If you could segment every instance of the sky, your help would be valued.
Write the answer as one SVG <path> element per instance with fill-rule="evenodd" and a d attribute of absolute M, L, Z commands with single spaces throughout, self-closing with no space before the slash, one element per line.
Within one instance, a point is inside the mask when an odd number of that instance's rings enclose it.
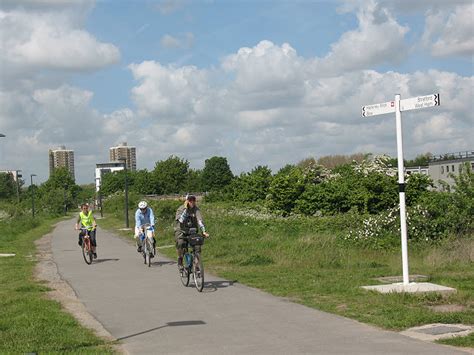
<path fill-rule="evenodd" d="M 391 114 L 365 118 L 361 116 L 361 106 L 393 100 L 396 93 L 403 98 L 440 93 L 441 106 L 402 113 L 405 159 L 427 152 L 435 154 L 474 150 L 473 78 L 474 60 L 474 6 L 471 0 L 339 0 L 255 0 L 136 0 L 1 0 L 0 5 L 0 133 L 7 135 L 0 139 L 0 169 L 21 169 L 24 176 L 35 173 L 37 183 L 48 179 L 48 149 L 63 145 L 75 151 L 75 171 L 77 183 L 93 183 L 95 163 L 108 162 L 108 149 L 123 141 L 137 147 L 137 168 L 152 170 L 157 161 L 176 155 L 189 161 L 192 168 L 203 168 L 205 159 L 215 156 L 226 156 L 235 175 L 258 165 L 267 165 L 275 172 L 283 166 L 311 156 L 318 157 L 333 154 L 371 153 L 396 155 L 395 116 Z"/>

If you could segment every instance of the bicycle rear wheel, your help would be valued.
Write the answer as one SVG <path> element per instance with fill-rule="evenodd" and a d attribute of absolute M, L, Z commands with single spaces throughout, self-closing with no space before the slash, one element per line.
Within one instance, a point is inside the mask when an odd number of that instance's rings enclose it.
<path fill-rule="evenodd" d="M 92 254 L 90 239 L 88 238 L 83 238 L 82 245 L 82 252 L 84 260 L 89 266 L 92 262 L 93 257 Z"/>
<path fill-rule="evenodd" d="M 200 255 L 199 253 L 195 253 L 193 265 L 193 275 L 196 288 L 198 292 L 202 292 L 204 285 L 204 270 Z"/>

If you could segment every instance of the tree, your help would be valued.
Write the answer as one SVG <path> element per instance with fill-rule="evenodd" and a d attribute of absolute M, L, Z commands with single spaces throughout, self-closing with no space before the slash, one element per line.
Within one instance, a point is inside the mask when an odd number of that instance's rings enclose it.
<path fill-rule="evenodd" d="M 186 181 L 188 176 L 189 162 L 176 156 L 170 156 L 167 160 L 157 162 L 154 169 L 151 173 L 153 182 L 153 189 L 156 193 L 160 194 L 179 193 L 184 191 Z"/>
<path fill-rule="evenodd" d="M 286 215 L 292 211 L 296 202 L 304 190 L 305 182 L 304 176 L 300 168 L 296 167 L 290 168 L 285 167 L 276 175 L 273 178 L 269 188 L 269 194 L 268 205 L 270 209 L 281 212 Z"/>
<path fill-rule="evenodd" d="M 360 153 L 349 155 L 333 155 L 323 156 L 318 159 L 317 164 L 321 165 L 328 169 L 333 169 L 339 166 L 346 164 L 350 164 L 353 162 L 359 163 L 368 158 L 368 154 Z M 305 161 L 309 159 L 300 162 L 300 164 Z"/>
<path fill-rule="evenodd" d="M 133 182 L 132 187 L 131 185 L 131 190 L 139 194 L 146 195 L 155 193 L 155 190 L 152 178 L 152 174 L 145 169 L 141 170 L 135 171 L 130 174 L 132 178 Z"/>
<path fill-rule="evenodd" d="M 202 183 L 202 170 L 189 169 L 185 184 L 185 186 L 184 190 L 187 192 L 203 192 L 204 190 Z"/>
<path fill-rule="evenodd" d="M 232 181 L 230 188 L 232 192 L 233 199 L 242 202 L 252 202 L 262 200 L 264 200 L 268 194 L 270 185 L 272 180 L 272 174 L 270 169 L 265 166 L 258 166 L 248 173 L 243 173 Z"/>
<path fill-rule="evenodd" d="M 226 186 L 229 185 L 233 178 L 231 170 L 226 158 L 215 156 L 209 159 L 206 159 L 204 168 L 202 174 L 203 187 L 208 191 L 220 190 Z"/>
<path fill-rule="evenodd" d="M 102 175 L 101 186 L 101 192 L 103 196 L 107 196 L 119 191 L 123 191 L 125 188 L 125 170 L 110 172 Z M 133 186 L 133 178 L 129 171 L 127 177 L 129 186 Z"/>
<path fill-rule="evenodd" d="M 0 173 L 0 198 L 4 198 L 7 199 L 12 197 L 15 196 L 16 192 L 16 183 L 14 179 L 13 174 L 9 173 Z"/>

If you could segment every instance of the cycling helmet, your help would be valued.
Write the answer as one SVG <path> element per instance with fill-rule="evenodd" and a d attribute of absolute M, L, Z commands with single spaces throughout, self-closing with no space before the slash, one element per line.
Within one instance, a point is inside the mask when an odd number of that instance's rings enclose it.
<path fill-rule="evenodd" d="M 138 206 L 140 209 L 144 209 L 147 208 L 148 205 L 146 201 L 143 201 L 139 202 Z"/>

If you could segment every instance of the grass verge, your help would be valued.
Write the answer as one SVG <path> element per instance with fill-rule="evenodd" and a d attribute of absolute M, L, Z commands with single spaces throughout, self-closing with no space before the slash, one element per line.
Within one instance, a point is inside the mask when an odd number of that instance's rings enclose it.
<path fill-rule="evenodd" d="M 469 335 L 460 337 L 455 337 L 447 339 L 444 339 L 437 341 L 439 343 L 449 345 L 463 347 L 467 347 L 474 348 L 474 333 L 470 333 Z"/>
<path fill-rule="evenodd" d="M 36 262 L 34 241 L 51 231 L 53 224 L 61 219 L 39 218 L 35 221 L 28 218 L 21 218 L 13 220 L 0 221 L 0 252 L 7 253 L 16 253 L 15 257 L 0 258 L 0 307 L 1 311 L 0 324 L 0 353 L 61 353 L 65 352 L 99 354 L 114 353 L 113 349 L 103 340 L 94 335 L 92 331 L 82 327 L 71 315 L 63 311 L 59 303 L 48 299 L 45 295 L 49 288 L 33 279 L 33 272 Z"/>
<path fill-rule="evenodd" d="M 351 222 L 343 216 L 316 218 L 272 218 L 235 211 L 229 213 L 226 206 L 218 204 L 202 204 L 202 208 L 208 231 L 214 236 L 203 247 L 204 264 L 207 270 L 222 277 L 248 285 L 311 307 L 337 314 L 388 329 L 399 330 L 430 323 L 455 323 L 474 324 L 474 241 L 472 237 L 446 241 L 440 245 L 409 246 L 410 273 L 426 275 L 431 282 L 456 288 L 458 293 L 449 295 L 429 294 L 395 294 L 385 295 L 360 289 L 364 285 L 378 284 L 376 277 L 401 275 L 401 258 L 399 250 L 386 251 L 365 249 L 341 243 L 339 236 L 348 231 Z M 168 201 L 152 204 L 157 216 L 157 241 L 159 246 L 174 244 L 172 222 L 175 207 Z M 464 310 L 450 313 L 436 312 L 432 306 L 448 304 L 460 305 Z M 116 228 L 124 223 L 118 219 L 110 216 L 99 224 L 107 228 Z M 169 257 L 176 257 L 174 248 L 161 250 Z M 467 346 L 473 346 L 472 336 L 462 341 Z"/>

